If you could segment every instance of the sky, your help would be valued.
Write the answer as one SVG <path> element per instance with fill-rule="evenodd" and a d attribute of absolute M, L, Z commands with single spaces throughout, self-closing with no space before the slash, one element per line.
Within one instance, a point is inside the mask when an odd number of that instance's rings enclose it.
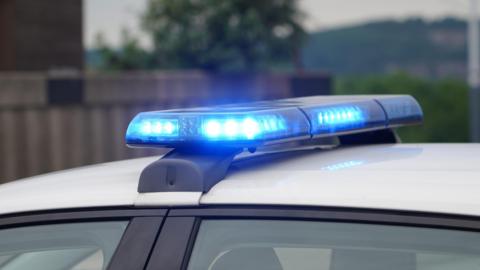
<path fill-rule="evenodd" d="M 401 20 L 410 17 L 422 17 L 428 20 L 433 20 L 447 16 L 464 17 L 469 13 L 469 0 L 299 0 L 300 7 L 305 14 L 305 24 L 308 30 L 328 29 L 370 21 L 389 18 Z M 148 47 L 150 43 L 148 37 L 140 30 L 138 17 L 146 7 L 147 0 L 84 0 L 84 42 L 86 47 L 92 47 L 97 33 L 102 32 L 109 43 L 113 45 L 118 45 L 120 41 L 120 33 L 122 28 L 127 28 L 139 37 L 143 46 Z"/>

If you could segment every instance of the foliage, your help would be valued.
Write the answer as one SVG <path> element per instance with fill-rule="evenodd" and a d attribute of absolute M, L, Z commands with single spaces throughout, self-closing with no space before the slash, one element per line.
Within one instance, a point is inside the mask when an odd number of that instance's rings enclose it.
<path fill-rule="evenodd" d="M 300 15 L 296 0 L 258 0 L 252 1 L 234 0 L 149 0 L 148 7 L 143 17 L 143 27 L 152 38 L 154 47 L 154 65 L 159 68 L 178 69 L 201 69 L 211 71 L 254 71 L 287 61 L 296 56 L 303 34 L 303 30 L 299 20 Z"/>
<path fill-rule="evenodd" d="M 112 71 L 126 70 L 147 69 L 152 66 L 149 53 L 140 47 L 137 39 L 133 36 L 130 33 L 127 29 L 122 29 L 122 36 L 121 47 L 117 49 L 113 48 L 106 41 L 102 34 L 97 34 L 95 44 L 95 51 L 99 58 L 98 69 Z"/>
<path fill-rule="evenodd" d="M 468 87 L 465 82 L 452 79 L 445 79 L 434 81 L 417 78 L 403 73 L 398 73 L 387 75 L 376 75 L 357 77 L 352 76 L 342 77 L 336 80 L 335 94 L 409 94 L 415 97 L 421 105 L 424 111 L 424 123 L 422 127 L 402 128 L 398 130 L 403 141 L 410 142 L 463 142 L 468 141 Z"/>
<path fill-rule="evenodd" d="M 466 32 L 466 22 L 461 20 L 449 18 L 431 22 L 420 19 L 411 19 L 403 21 L 386 20 L 310 33 L 302 50 L 303 61 L 305 68 L 326 70 L 336 74 L 363 74 L 386 73 L 396 70 L 408 70 L 413 73 L 431 77 L 443 77 L 445 73 L 456 74 L 462 74 L 466 56 L 465 36 Z"/>

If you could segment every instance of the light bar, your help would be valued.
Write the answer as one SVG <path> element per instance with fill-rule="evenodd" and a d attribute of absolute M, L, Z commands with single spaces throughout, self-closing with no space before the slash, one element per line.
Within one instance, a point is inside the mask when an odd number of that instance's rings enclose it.
<path fill-rule="evenodd" d="M 298 98 L 233 105 L 201 108 L 186 110 L 176 110 L 145 112 L 138 114 L 131 122 L 126 133 L 126 140 L 128 145 L 177 147 L 194 144 L 212 144 L 216 146 L 239 147 L 253 147 L 282 141 L 349 134 L 419 123 L 424 118 L 421 109 L 417 102 L 411 96 L 317 96 L 313 97 Z"/>

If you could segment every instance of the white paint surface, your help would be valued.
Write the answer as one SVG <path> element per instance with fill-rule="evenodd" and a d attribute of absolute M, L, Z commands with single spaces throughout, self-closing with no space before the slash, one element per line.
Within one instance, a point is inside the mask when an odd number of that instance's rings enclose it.
<path fill-rule="evenodd" d="M 137 188 L 139 176 L 142 169 L 159 157 L 139 159 L 109 163 L 40 176 L 18 181 L 0 186 L 0 214 L 44 210 L 75 208 L 117 206 L 164 206 L 207 205 L 285 205 L 330 206 L 407 210 L 475 215 L 480 216 L 480 144 L 400 144 L 394 145 L 363 146 L 331 150 L 306 150 L 269 155 L 243 158 L 236 161 L 232 166 L 226 178 L 201 197 L 201 193 L 191 192 L 155 193 L 137 194 Z"/>

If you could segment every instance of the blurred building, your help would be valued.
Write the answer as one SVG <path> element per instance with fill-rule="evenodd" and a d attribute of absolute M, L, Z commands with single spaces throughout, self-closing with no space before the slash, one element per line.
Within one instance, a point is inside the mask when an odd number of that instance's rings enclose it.
<path fill-rule="evenodd" d="M 26 71 L 60 69 L 82 69 L 84 64 L 82 37 L 82 0 L 40 0 L 36 1 L 26 0 L 0 0 L 0 71 Z"/>

